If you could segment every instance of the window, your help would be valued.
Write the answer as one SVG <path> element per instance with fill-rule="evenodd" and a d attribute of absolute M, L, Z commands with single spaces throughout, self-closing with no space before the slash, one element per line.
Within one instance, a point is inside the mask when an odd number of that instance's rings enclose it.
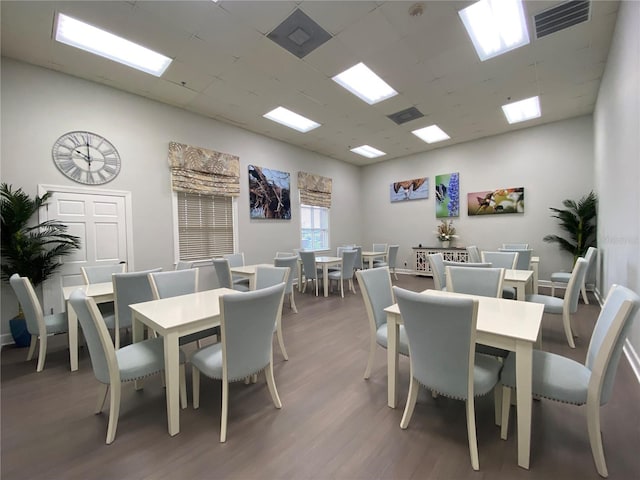
<path fill-rule="evenodd" d="M 234 235 L 233 202 L 232 197 L 215 195 L 205 195 L 180 192 L 176 192 L 177 208 L 179 259 L 184 260 L 209 258 L 234 252 Z"/>
<path fill-rule="evenodd" d="M 305 250 L 329 250 L 329 209 L 324 207 L 301 205 L 301 247 Z"/>

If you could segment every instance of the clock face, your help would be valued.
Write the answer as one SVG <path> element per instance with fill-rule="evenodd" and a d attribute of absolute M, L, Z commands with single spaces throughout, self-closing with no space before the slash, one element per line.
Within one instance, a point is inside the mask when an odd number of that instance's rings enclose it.
<path fill-rule="evenodd" d="M 119 154 L 115 146 L 102 136 L 87 131 L 74 131 L 66 133 L 57 139 L 52 148 L 52 156 L 55 164 L 62 173 L 72 180 L 82 184 L 95 185 L 104 184 L 114 179 L 120 171 L 121 163 Z"/>

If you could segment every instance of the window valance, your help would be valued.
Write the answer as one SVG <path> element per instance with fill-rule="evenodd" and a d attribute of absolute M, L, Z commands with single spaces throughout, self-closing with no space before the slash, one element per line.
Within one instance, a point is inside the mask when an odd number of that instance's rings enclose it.
<path fill-rule="evenodd" d="M 330 208 L 331 204 L 332 180 L 331 178 L 304 172 L 298 172 L 298 187 L 300 195 L 300 204 Z"/>
<path fill-rule="evenodd" d="M 238 196 L 240 191 L 240 164 L 238 156 L 174 142 L 169 142 L 169 163 L 172 175 L 172 190 L 180 192 L 205 194 L 209 195 Z"/>

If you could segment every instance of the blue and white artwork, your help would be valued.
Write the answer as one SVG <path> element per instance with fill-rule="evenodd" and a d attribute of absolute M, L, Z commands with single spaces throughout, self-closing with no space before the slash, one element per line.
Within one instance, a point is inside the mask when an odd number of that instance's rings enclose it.
<path fill-rule="evenodd" d="M 396 202 L 420 199 L 428 199 L 428 177 L 424 177 L 408 180 L 395 182 L 390 185 L 390 202 Z"/>

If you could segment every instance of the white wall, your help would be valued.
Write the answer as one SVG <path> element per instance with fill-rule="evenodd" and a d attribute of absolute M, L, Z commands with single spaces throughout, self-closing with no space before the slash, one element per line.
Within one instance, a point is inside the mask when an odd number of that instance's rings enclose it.
<path fill-rule="evenodd" d="M 638 29 L 640 22 L 640 3 L 627 1 L 621 3 L 604 77 L 600 89 L 594 115 L 595 153 L 595 163 L 597 175 L 597 188 L 600 194 L 599 215 L 599 241 L 602 291 L 606 293 L 612 284 L 622 284 L 640 293 L 640 193 L 640 33 Z M 629 337 L 629 341 L 637 355 L 640 351 L 640 320 L 637 319 Z"/>
<path fill-rule="evenodd" d="M 377 164 L 364 168 L 362 176 L 363 236 L 367 242 L 400 243 L 399 260 L 401 266 L 406 261 L 411 269 L 413 256 L 412 246 L 438 246 L 435 233 L 440 220 L 435 218 L 435 176 L 455 172 L 460 173 L 460 216 L 452 220 L 459 236 L 455 244 L 461 246 L 476 244 L 480 249 L 495 249 L 505 242 L 525 242 L 531 245 L 535 254 L 540 256 L 540 279 L 548 279 L 551 272 L 571 269 L 572 258 L 568 253 L 560 251 L 557 245 L 543 242 L 542 238 L 547 234 L 566 235 L 558 226 L 557 220 L 551 217 L 549 207 L 563 208 L 562 201 L 567 198 L 578 199 L 594 188 L 592 116 L 585 116 L 456 145 Z M 504 187 L 525 187 L 525 214 L 467 216 L 467 193 L 494 189 Z M 389 203 L 389 183 L 424 176 L 429 177 L 429 199 Z"/>

